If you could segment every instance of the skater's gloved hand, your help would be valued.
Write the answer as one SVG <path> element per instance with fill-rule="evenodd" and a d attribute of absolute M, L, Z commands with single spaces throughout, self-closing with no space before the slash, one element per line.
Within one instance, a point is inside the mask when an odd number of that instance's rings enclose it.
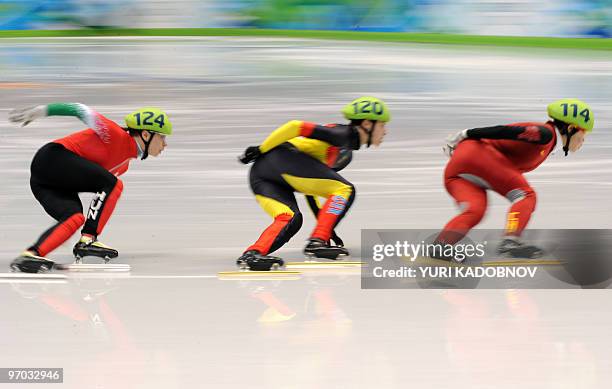
<path fill-rule="evenodd" d="M 446 143 L 443 147 L 444 154 L 450 157 L 459 143 L 467 138 L 467 128 L 453 135 L 449 135 L 446 139 Z"/>
<path fill-rule="evenodd" d="M 332 231 L 331 240 L 334 244 L 335 246 L 344 247 L 344 244 L 343 240 L 339 237 L 335 231 Z"/>
<path fill-rule="evenodd" d="M 47 109 L 46 105 L 40 105 L 38 106 L 29 107 L 21 109 L 15 109 L 9 112 L 8 118 L 10 122 L 16 123 L 20 123 L 25 126 L 34 120 L 45 117 L 47 114 Z"/>
<path fill-rule="evenodd" d="M 244 164 L 248 164 L 254 161 L 261 156 L 261 152 L 259 148 L 259 146 L 249 146 L 239 158 L 239 161 L 243 163 Z"/>

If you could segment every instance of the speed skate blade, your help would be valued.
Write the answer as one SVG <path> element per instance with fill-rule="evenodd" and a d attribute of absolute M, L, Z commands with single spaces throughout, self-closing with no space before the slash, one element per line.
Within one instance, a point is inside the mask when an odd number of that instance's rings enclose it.
<path fill-rule="evenodd" d="M 74 272 L 127 272 L 131 271 L 131 266 L 127 264 L 93 264 L 73 263 L 71 264 L 56 264 L 53 268 L 60 270 L 64 270 Z"/>

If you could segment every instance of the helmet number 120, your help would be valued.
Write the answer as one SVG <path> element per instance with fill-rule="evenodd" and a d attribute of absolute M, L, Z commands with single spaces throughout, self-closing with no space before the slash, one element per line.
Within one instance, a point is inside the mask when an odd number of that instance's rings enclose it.
<path fill-rule="evenodd" d="M 375 114 L 380 115 L 383 113 L 383 109 L 382 105 L 378 102 L 372 102 L 366 100 L 362 101 L 356 102 L 352 104 L 355 114 L 366 113 L 370 113 L 374 112 Z"/>

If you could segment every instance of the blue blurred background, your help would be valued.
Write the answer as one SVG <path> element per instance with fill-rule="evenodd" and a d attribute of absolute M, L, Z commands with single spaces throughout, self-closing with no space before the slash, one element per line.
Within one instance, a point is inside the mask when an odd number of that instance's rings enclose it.
<path fill-rule="evenodd" d="M 164 28 L 227 27 L 385 31 L 429 32 L 519 36 L 584 36 L 609 37 L 612 33 L 612 0 L 372 0 L 177 0 L 171 1 L 149 0 L 0 0 L 0 29 L 46 29 L 98 27 Z"/>

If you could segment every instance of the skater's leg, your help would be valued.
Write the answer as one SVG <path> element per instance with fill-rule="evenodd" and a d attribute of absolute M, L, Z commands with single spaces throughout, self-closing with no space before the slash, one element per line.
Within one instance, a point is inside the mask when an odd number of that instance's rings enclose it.
<path fill-rule="evenodd" d="M 101 234 L 105 226 L 112 214 L 123 190 L 123 182 L 110 173 L 108 175 L 100 176 L 99 180 L 102 186 L 99 192 L 97 192 L 89 207 L 85 224 L 82 231 L 82 234 L 96 237 Z"/>
<path fill-rule="evenodd" d="M 535 208 L 537 199 L 536 194 L 532 187 L 527 182 L 523 175 L 517 173 L 505 182 L 502 186 L 493 188 L 499 193 L 505 196 L 512 204 L 508 212 L 505 233 L 506 236 L 520 237 L 527 225 Z"/>
<path fill-rule="evenodd" d="M 348 252 L 344 247 L 330 246 L 330 239 L 336 226 L 349 210 L 355 198 L 355 187 L 332 169 L 319 161 L 305 154 L 285 148 L 274 154 L 271 159 L 278 158 L 276 165 L 283 167 L 279 175 L 282 179 L 282 184 L 290 187 L 292 191 L 296 191 L 308 195 L 322 197 L 326 199 L 325 203 L 317 213 L 317 224 L 304 250 L 306 256 L 315 256 L 321 258 L 336 259 L 340 256 L 348 256 Z"/>
<path fill-rule="evenodd" d="M 323 197 L 326 201 L 317 217 L 317 225 L 310 236 L 327 242 L 331 237 L 333 229 L 346 214 L 355 199 L 355 187 L 331 168 L 308 155 L 289 147 L 280 147 L 264 155 L 264 159 L 257 162 L 261 167 L 265 166 L 270 171 L 274 171 L 273 176 L 269 173 L 260 169 L 260 176 L 290 188 L 292 192 L 298 192 L 308 195 Z M 252 170 L 256 170 L 256 164 Z"/>
<path fill-rule="evenodd" d="M 329 241 L 334 229 L 344 217 L 352 205 L 354 201 L 356 193 L 355 187 L 351 183 L 340 181 L 334 181 L 328 189 L 332 192 L 320 211 L 317 220 L 317 225 L 311 234 L 311 238 L 317 238 L 325 241 Z"/>
<path fill-rule="evenodd" d="M 40 203 L 48 214 L 59 222 L 43 233 L 36 242 L 27 250 L 33 253 L 44 257 L 66 241 L 82 226 L 85 221 L 80 200 L 77 193 L 67 193 L 44 187 L 31 180 L 31 188 L 35 197 Z"/>
<path fill-rule="evenodd" d="M 324 169 L 322 169 L 318 166 L 310 172 L 304 174 L 308 177 L 300 177 L 287 174 L 282 175 L 286 182 L 290 184 L 294 189 L 302 193 L 310 195 L 323 197 L 327 199 L 325 203 L 318 214 L 316 227 L 311 234 L 311 238 L 319 239 L 327 242 L 330 238 L 334 229 L 346 214 L 350 208 L 354 200 L 356 192 L 354 186 L 332 170 L 313 160 L 316 164 L 320 164 Z"/>
<path fill-rule="evenodd" d="M 520 238 L 530 219 L 535 209 L 536 201 L 536 193 L 526 180 L 523 175 L 517 172 L 507 179 L 495 184 L 493 189 L 507 198 L 512 204 L 508 212 L 505 230 L 505 236 L 498 248 L 498 253 L 521 258 L 539 258 L 544 254 L 544 250 L 536 246 L 522 242 Z"/>
<path fill-rule="evenodd" d="M 269 214 L 273 219 L 273 223 L 263 232 L 257 241 L 245 251 L 255 250 L 264 255 L 276 251 L 298 232 L 301 227 L 303 219 L 298 207 L 294 194 L 291 190 L 276 183 L 266 181 L 252 178 L 251 183 L 252 189 L 256 195 L 256 199 L 265 212 Z"/>
<path fill-rule="evenodd" d="M 460 213 L 447 223 L 436 240 L 441 243 L 454 244 L 461 240 L 469 231 L 481 221 L 486 211 L 487 203 L 487 195 L 485 189 L 460 177 L 450 177 L 445 180 L 445 186 L 448 192 L 455 200 L 461 211 Z"/>
<path fill-rule="evenodd" d="M 35 196 L 50 216 L 51 216 L 59 222 L 53 226 L 40 236 L 36 243 L 31 246 L 11 263 L 11 268 L 15 271 L 21 271 L 31 273 L 35 273 L 43 271 L 49 271 L 53 267 L 54 262 L 44 257 L 72 236 L 83 224 L 85 219 L 82 213 L 82 207 L 79 199 L 77 193 L 66 193 L 43 187 L 31 180 L 31 187 Z"/>
<path fill-rule="evenodd" d="M 66 192 L 83 192 L 96 193 L 96 196 L 92 202 L 86 216 L 86 221 L 82 232 L 95 237 L 100 234 L 111 215 L 121 195 L 123 188 L 123 183 L 108 171 L 97 164 L 87 160 L 69 151 L 59 144 L 51 143 L 40 149 L 32 163 L 32 176 L 37 182 L 50 188 Z"/>

